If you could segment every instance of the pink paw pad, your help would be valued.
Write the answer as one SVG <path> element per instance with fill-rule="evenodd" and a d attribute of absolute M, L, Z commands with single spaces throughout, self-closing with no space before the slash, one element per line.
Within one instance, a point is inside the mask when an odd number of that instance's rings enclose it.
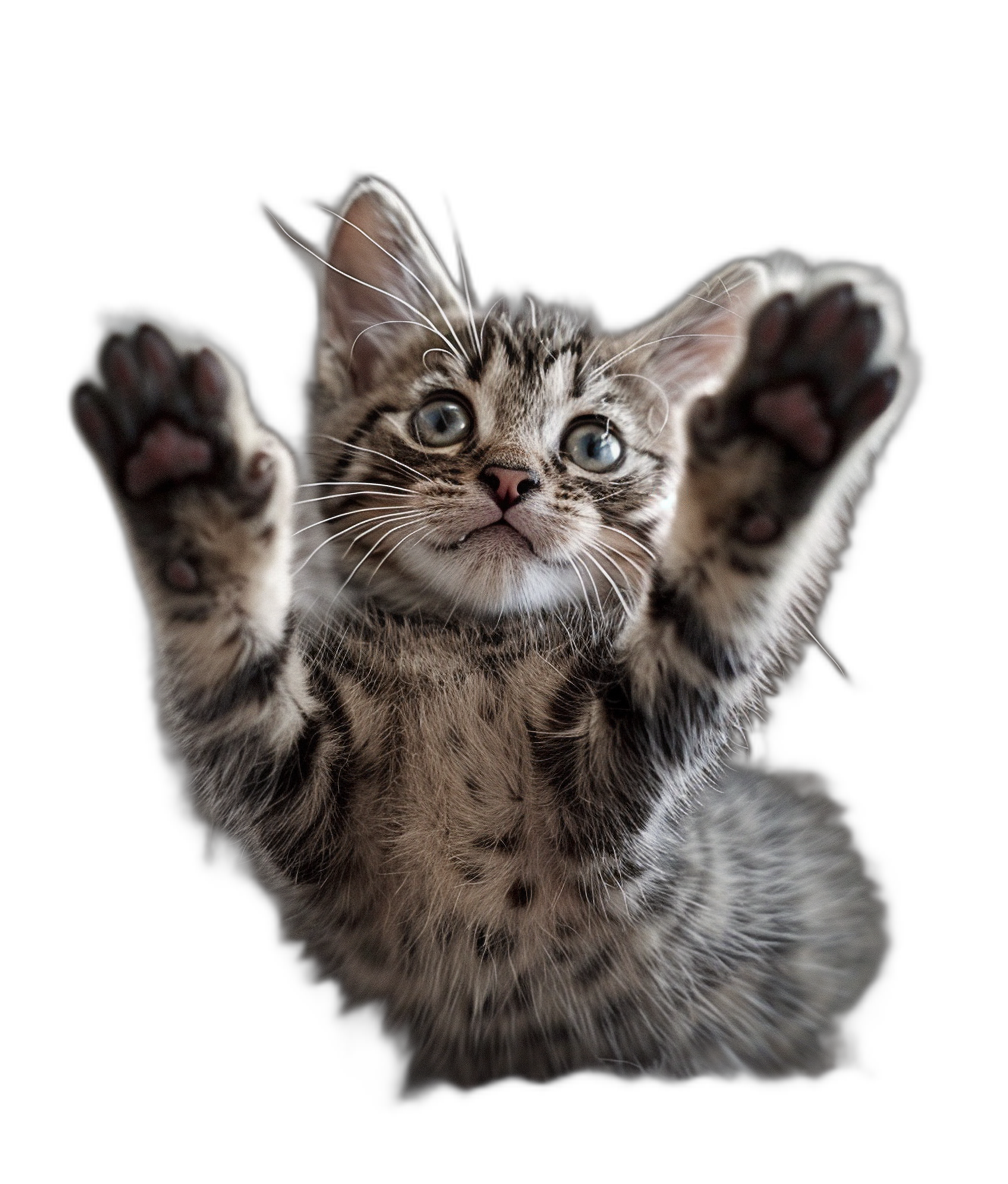
<path fill-rule="evenodd" d="M 210 443 L 202 437 L 185 432 L 170 420 L 161 420 L 143 436 L 139 450 L 128 459 L 125 469 L 125 489 L 132 497 L 143 497 L 162 484 L 177 483 L 209 471 L 213 463 L 213 453 Z"/>
<path fill-rule="evenodd" d="M 830 459 L 834 445 L 834 431 L 825 419 L 808 383 L 796 382 L 782 389 L 764 392 L 756 396 L 752 405 L 752 414 L 755 421 L 770 430 L 797 451 L 804 461 L 814 466 L 820 466 Z"/>
<path fill-rule="evenodd" d="M 761 545 L 774 541 L 781 532 L 782 523 L 779 518 L 767 512 L 757 511 L 744 519 L 740 525 L 741 537 L 750 544 Z"/>
<path fill-rule="evenodd" d="M 200 582 L 198 574 L 193 564 L 183 559 L 177 558 L 168 562 L 164 567 L 163 574 L 167 583 L 178 590 L 188 592 L 198 589 Z"/>

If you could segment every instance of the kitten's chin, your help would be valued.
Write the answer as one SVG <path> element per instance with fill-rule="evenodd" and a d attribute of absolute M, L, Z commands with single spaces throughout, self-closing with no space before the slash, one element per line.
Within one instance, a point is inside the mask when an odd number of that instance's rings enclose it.
<path fill-rule="evenodd" d="M 503 551 L 504 555 L 510 552 L 526 558 L 534 553 L 531 542 L 516 529 L 506 522 L 500 521 L 477 529 L 464 536 L 456 543 L 447 549 L 454 553 L 466 549 L 485 553 L 486 557 L 492 562 L 496 553 Z"/>
<path fill-rule="evenodd" d="M 402 558 L 395 582 L 397 598 L 405 595 L 416 608 L 461 610 L 475 616 L 496 618 L 507 613 L 555 607 L 582 597 L 582 588 L 570 567 L 552 565 L 538 558 L 524 535 L 504 522 L 498 522 L 471 532 L 446 548 L 421 545 Z"/>

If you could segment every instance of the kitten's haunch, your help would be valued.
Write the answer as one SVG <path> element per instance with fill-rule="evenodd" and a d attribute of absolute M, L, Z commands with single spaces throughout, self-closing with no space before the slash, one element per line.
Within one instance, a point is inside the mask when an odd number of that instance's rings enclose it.
<path fill-rule="evenodd" d="M 105 342 L 100 381 L 74 393 L 74 417 L 103 470 L 121 514 L 153 620 L 164 725 L 188 764 L 198 810 L 241 844 L 282 907 L 287 929 L 353 1001 L 383 1000 L 390 1024 L 409 1033 L 412 1082 L 442 1077 L 468 1086 L 510 1073 L 540 1079 L 591 1066 L 683 1076 L 709 1071 L 818 1072 L 832 1064 L 836 1015 L 851 1007 L 874 976 L 883 951 L 882 908 L 832 804 L 814 778 L 746 772 L 730 765 L 731 746 L 806 645 L 870 466 L 907 405 L 915 376 L 896 289 L 878 272 L 850 265 L 812 268 L 787 255 L 732 263 L 645 327 L 611 336 L 569 309 L 503 302 L 475 308 L 465 277 L 456 285 L 403 201 L 384 184 L 366 179 L 343 202 L 322 271 L 322 309 L 305 485 L 286 446 L 257 419 L 237 371 L 214 350 L 183 351 L 151 325 Z"/>

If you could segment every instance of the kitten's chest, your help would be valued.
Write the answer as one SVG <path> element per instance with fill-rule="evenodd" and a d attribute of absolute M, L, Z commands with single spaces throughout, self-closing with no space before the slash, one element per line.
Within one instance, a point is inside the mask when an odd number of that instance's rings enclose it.
<path fill-rule="evenodd" d="M 362 648 L 355 671 L 367 670 L 367 677 L 343 673 L 340 691 L 348 719 L 353 757 L 346 768 L 352 784 L 346 784 L 356 852 L 366 851 L 370 879 L 392 891 L 423 898 L 427 908 L 439 913 L 473 912 L 490 921 L 533 911 L 566 875 L 553 845 L 552 789 L 536 758 L 536 742 L 550 727 L 551 706 L 565 682 L 564 655 L 552 649 L 545 653 L 525 643 L 473 645 L 467 637 L 400 633 Z"/>
<path fill-rule="evenodd" d="M 468 646 L 460 639 L 398 631 L 342 649 L 347 658 L 335 678 L 351 756 L 331 778 L 346 824 L 343 859 L 319 901 L 319 928 L 331 933 L 340 975 L 356 998 L 397 996 L 423 1001 L 454 999 L 458 1007 L 509 1006 L 510 993 L 527 991 L 529 984 L 584 973 L 596 985 L 610 947 L 628 950 L 635 940 L 627 929 L 628 888 L 604 876 L 600 864 L 612 851 L 572 853 L 564 842 L 559 790 L 541 756 L 543 742 L 562 727 L 563 703 L 584 680 L 571 674 L 583 670 L 584 655 L 556 644 L 541 649 L 519 637 L 513 645 Z"/>

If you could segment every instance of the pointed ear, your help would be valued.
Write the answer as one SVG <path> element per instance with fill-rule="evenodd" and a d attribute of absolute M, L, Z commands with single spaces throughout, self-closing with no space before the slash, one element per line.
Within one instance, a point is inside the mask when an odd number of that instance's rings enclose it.
<path fill-rule="evenodd" d="M 699 284 L 677 304 L 648 325 L 621 336 L 616 342 L 616 356 L 626 351 L 613 368 L 637 373 L 663 392 L 671 405 L 701 394 L 714 393 L 724 384 L 741 358 L 745 346 L 746 334 L 752 315 L 768 295 L 768 270 L 758 259 L 735 262 Z"/>
<path fill-rule="evenodd" d="M 404 339 L 420 333 L 431 348 L 457 344 L 447 317 L 460 306 L 458 289 L 406 203 L 388 186 L 374 178 L 358 181 L 338 211 L 331 211 L 337 219 L 330 245 L 322 299 L 322 346 L 334 352 L 349 371 L 356 392 L 371 388 Z"/>

